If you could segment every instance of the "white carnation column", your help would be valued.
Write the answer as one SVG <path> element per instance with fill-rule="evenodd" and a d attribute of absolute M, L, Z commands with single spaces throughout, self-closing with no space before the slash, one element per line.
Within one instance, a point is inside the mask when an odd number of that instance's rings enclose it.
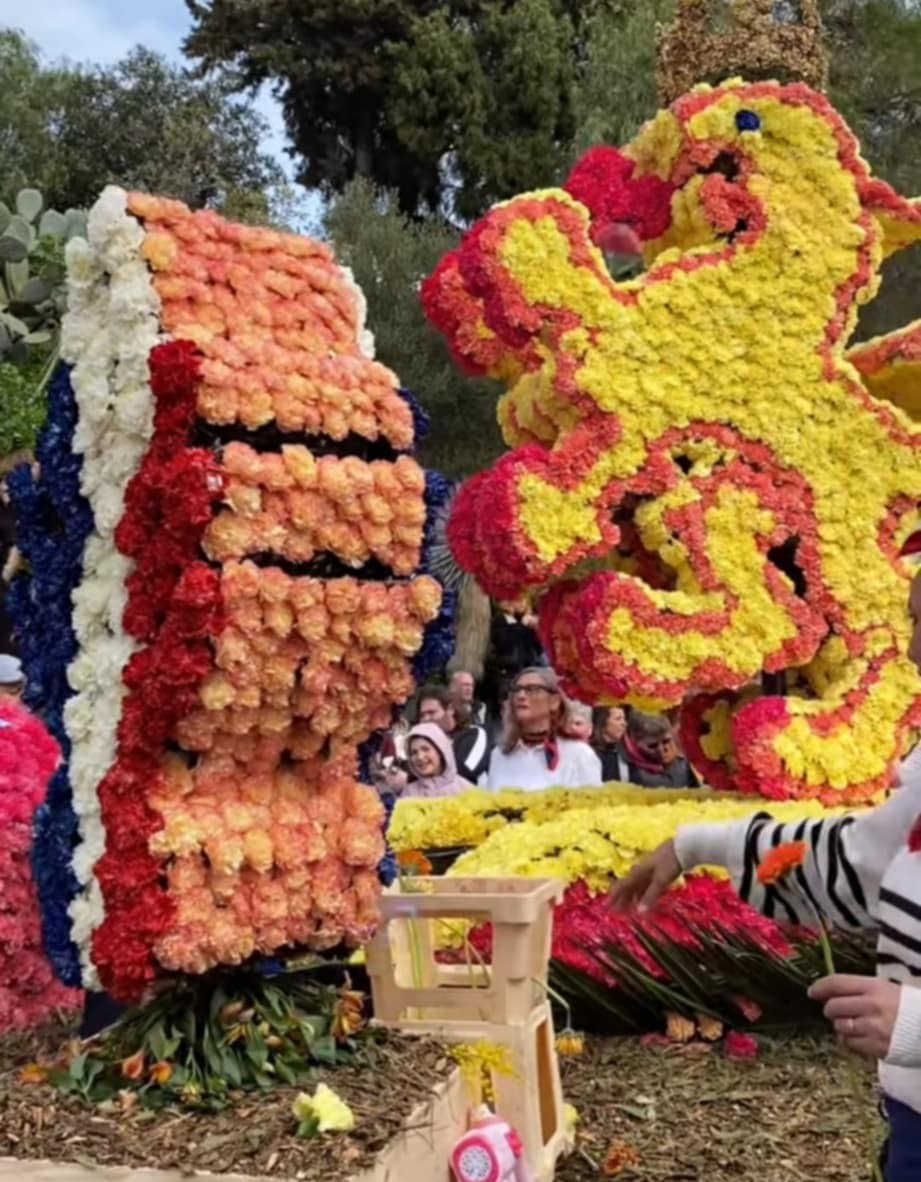
<path fill-rule="evenodd" d="M 125 191 L 109 186 L 89 214 L 87 240 L 73 239 L 67 246 L 68 308 L 62 327 L 62 356 L 73 365 L 71 379 L 78 411 L 73 448 L 82 455 L 81 487 L 94 513 L 95 528 L 84 549 L 82 581 L 73 594 L 73 624 L 79 648 L 67 674 L 75 693 L 64 709 L 65 726 L 72 745 L 70 776 L 80 838 L 73 865 L 82 892 L 71 903 L 72 936 L 80 954 L 86 988 L 100 987 L 91 959 L 91 936 L 104 918 L 104 904 L 93 870 L 106 845 L 96 790 L 116 759 L 117 728 L 125 692 L 121 675 L 136 646 L 122 626 L 127 580 L 135 563 L 115 550 L 114 531 L 123 514 L 126 488 L 139 469 L 153 432 L 153 398 L 149 382 L 148 354 L 159 341 L 159 301 L 141 250 L 145 231 L 127 211 Z"/>

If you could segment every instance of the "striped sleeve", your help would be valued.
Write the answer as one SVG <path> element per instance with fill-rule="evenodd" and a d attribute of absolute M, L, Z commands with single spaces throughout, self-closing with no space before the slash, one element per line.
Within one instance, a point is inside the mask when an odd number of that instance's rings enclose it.
<path fill-rule="evenodd" d="M 903 848 L 913 823 L 921 810 L 921 776 L 914 777 L 879 807 L 862 814 L 780 824 L 763 812 L 745 821 L 723 825 L 708 824 L 684 827 L 676 837 L 676 851 L 685 871 L 699 865 L 722 865 L 729 870 L 741 896 L 763 914 L 782 921 L 814 923 L 814 908 L 834 926 L 852 930 L 877 926 L 881 879 L 896 853 Z M 764 887 L 758 882 L 757 868 L 767 853 L 778 845 L 795 841 L 806 841 L 809 851 L 805 862 L 776 887 Z"/>

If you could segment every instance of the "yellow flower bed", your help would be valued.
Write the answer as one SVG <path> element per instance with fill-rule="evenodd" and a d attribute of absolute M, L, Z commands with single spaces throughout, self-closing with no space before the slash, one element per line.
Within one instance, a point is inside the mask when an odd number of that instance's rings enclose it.
<path fill-rule="evenodd" d="M 412 798 L 398 801 L 390 824 L 389 839 L 394 849 L 398 851 L 481 845 L 493 834 L 510 824 L 524 821 L 540 823 L 552 820 L 571 810 L 634 805 L 649 805 L 685 801 L 700 803 L 709 800 L 743 799 L 701 790 L 673 789 L 647 789 L 628 784 L 610 783 L 600 788 L 554 789 L 538 792 L 509 789 L 496 792 L 474 789 L 455 797 L 430 799 Z M 749 799 L 747 807 L 750 812 L 754 806 Z"/>
<path fill-rule="evenodd" d="M 477 848 L 460 857 L 448 873 L 453 876 L 507 876 L 556 877 L 569 884 L 584 878 L 593 889 L 604 890 L 613 876 L 624 876 L 640 857 L 675 835 L 680 826 L 694 823 L 738 820 L 750 816 L 761 807 L 779 820 L 789 821 L 833 815 L 846 810 L 826 808 L 816 802 L 754 802 L 687 792 L 682 799 L 603 805 L 573 808 L 543 822 L 531 820 L 498 828 Z"/>

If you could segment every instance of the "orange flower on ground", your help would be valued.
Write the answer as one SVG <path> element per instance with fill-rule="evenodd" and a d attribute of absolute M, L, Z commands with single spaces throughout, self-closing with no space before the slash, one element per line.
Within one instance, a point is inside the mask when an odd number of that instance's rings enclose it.
<path fill-rule="evenodd" d="M 606 1178 L 617 1178 L 625 1171 L 638 1165 L 640 1160 L 638 1152 L 631 1146 L 619 1141 L 612 1143 L 609 1149 L 601 1169 L 602 1176 Z"/>
<path fill-rule="evenodd" d="M 150 1082 L 162 1086 L 169 1082 L 173 1075 L 173 1065 L 166 1061 L 161 1061 L 154 1064 L 151 1068 L 149 1074 Z"/>
<path fill-rule="evenodd" d="M 24 1085 L 40 1085 L 48 1082 L 48 1069 L 42 1065 L 37 1063 L 31 1063 L 22 1068 L 20 1075 L 20 1083 Z"/>
<path fill-rule="evenodd" d="M 698 1016 L 698 1032 L 701 1038 L 706 1042 L 715 1042 L 722 1038 L 724 1033 L 724 1027 L 723 1023 L 712 1017 L 705 1015 Z"/>
<path fill-rule="evenodd" d="M 763 1012 L 761 1007 L 754 1000 L 738 995 L 731 999 L 743 1015 L 750 1022 L 755 1022 L 759 1020 Z"/>
<path fill-rule="evenodd" d="M 784 879 L 790 871 L 802 865 L 808 853 L 808 847 L 807 843 L 799 841 L 782 844 L 769 852 L 758 867 L 757 875 L 760 883 L 765 886 L 774 885 Z"/>
<path fill-rule="evenodd" d="M 398 866 L 401 872 L 408 874 L 414 874 L 426 876 L 432 874 L 432 866 L 429 860 L 420 851 L 414 850 L 400 851 L 397 855 Z"/>
<path fill-rule="evenodd" d="M 139 1101 L 139 1093 L 128 1089 L 122 1089 L 117 1094 L 117 1098 L 121 1113 L 127 1115 L 132 1113 L 137 1108 Z"/>
<path fill-rule="evenodd" d="M 122 1060 L 120 1065 L 121 1075 L 126 1079 L 134 1081 L 138 1081 L 142 1079 L 145 1073 L 145 1054 L 142 1050 L 129 1057 Z"/>
<path fill-rule="evenodd" d="M 681 1015 L 669 1012 L 666 1016 L 667 1025 L 666 1030 L 669 1041 L 684 1044 L 693 1040 L 696 1033 L 696 1027 L 693 1021 Z"/>

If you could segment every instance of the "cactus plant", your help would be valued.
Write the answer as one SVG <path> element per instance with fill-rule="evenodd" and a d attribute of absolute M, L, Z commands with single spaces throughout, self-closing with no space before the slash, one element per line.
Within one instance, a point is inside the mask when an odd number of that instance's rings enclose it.
<path fill-rule="evenodd" d="M 0 360 L 21 364 L 29 358 L 30 346 L 48 346 L 53 354 L 56 350 L 57 335 L 64 304 L 64 277 L 63 246 L 71 237 L 85 234 L 86 218 L 82 211 L 70 210 L 63 214 L 51 209 L 43 209 L 44 202 L 40 191 L 28 188 L 20 191 L 15 200 L 15 212 L 0 201 Z"/>

